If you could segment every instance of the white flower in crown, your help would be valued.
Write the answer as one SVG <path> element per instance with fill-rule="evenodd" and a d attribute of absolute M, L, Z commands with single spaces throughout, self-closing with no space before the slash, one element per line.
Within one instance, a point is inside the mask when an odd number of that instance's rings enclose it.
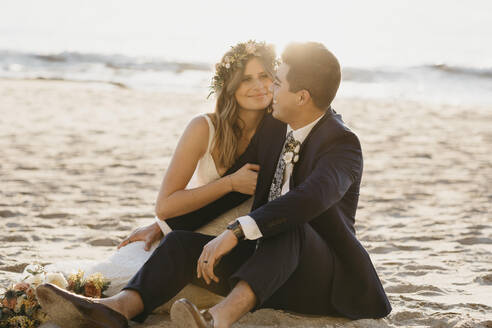
<path fill-rule="evenodd" d="M 300 145 L 297 145 L 294 149 L 294 151 L 297 155 L 299 153 L 300 149 Z"/>
<path fill-rule="evenodd" d="M 225 66 L 228 70 L 231 66 L 230 65 L 230 64 L 231 63 L 226 63 Z"/>
<path fill-rule="evenodd" d="M 44 280 L 44 283 L 50 283 L 55 285 L 61 288 L 66 289 L 68 285 L 68 283 L 65 278 L 61 273 L 47 273 Z"/>
<path fill-rule="evenodd" d="M 256 45 L 252 42 L 248 42 L 246 45 L 246 52 L 249 54 L 254 54 L 256 51 Z"/>

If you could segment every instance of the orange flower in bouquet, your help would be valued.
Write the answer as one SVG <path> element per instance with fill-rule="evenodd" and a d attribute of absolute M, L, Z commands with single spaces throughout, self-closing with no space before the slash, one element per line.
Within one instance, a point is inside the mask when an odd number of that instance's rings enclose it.
<path fill-rule="evenodd" d="M 2 301 L 2 306 L 11 310 L 14 310 L 16 306 L 17 302 L 17 292 L 12 289 L 8 290 L 7 290 Z"/>
<path fill-rule="evenodd" d="M 95 298 L 101 298 L 102 293 L 101 289 L 96 286 L 93 282 L 86 282 L 84 286 L 84 292 L 85 296 Z"/>
<path fill-rule="evenodd" d="M 103 297 L 103 292 L 109 288 L 110 282 L 106 279 L 105 279 L 101 273 L 95 273 L 91 275 L 86 279 L 84 277 L 84 272 L 80 270 L 76 274 L 72 274 L 68 279 L 68 285 L 67 290 L 89 297 L 99 298 Z"/>

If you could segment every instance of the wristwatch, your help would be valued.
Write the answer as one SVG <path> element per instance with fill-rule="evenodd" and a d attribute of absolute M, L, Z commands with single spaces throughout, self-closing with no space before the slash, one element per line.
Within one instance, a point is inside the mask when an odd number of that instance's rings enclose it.
<path fill-rule="evenodd" d="M 235 221 L 227 226 L 227 229 L 232 231 L 236 237 L 239 241 L 245 239 L 245 236 L 241 226 L 238 220 Z"/>

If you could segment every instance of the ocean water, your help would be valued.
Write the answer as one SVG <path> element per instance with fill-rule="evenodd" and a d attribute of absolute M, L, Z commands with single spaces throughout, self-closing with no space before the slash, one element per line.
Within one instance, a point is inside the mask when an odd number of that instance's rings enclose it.
<path fill-rule="evenodd" d="M 249 39 L 265 40 L 276 45 L 279 53 L 288 42 L 311 40 L 322 42 L 337 55 L 343 67 L 343 82 L 338 96 L 354 97 L 408 99 L 451 104 L 492 104 L 492 2 L 485 0 L 456 1 L 430 0 L 398 1 L 386 0 L 366 1 L 350 0 L 338 2 L 303 1 L 302 10 L 292 1 L 270 1 L 266 3 L 256 0 L 240 3 L 217 0 L 201 2 L 187 0 L 176 2 L 149 0 L 142 2 L 127 0 L 112 1 L 36 0 L 4 0 L 0 5 L 0 77 L 58 79 L 107 82 L 126 87 L 179 92 L 201 92 L 206 96 L 214 64 L 231 45 Z"/>

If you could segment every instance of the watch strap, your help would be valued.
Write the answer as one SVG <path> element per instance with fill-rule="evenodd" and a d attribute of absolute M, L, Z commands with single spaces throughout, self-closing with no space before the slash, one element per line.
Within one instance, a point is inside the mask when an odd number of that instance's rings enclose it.
<path fill-rule="evenodd" d="M 227 229 L 232 231 L 238 240 L 244 240 L 245 238 L 245 236 L 242 228 L 241 225 L 237 219 L 236 221 L 235 221 L 227 226 Z"/>

